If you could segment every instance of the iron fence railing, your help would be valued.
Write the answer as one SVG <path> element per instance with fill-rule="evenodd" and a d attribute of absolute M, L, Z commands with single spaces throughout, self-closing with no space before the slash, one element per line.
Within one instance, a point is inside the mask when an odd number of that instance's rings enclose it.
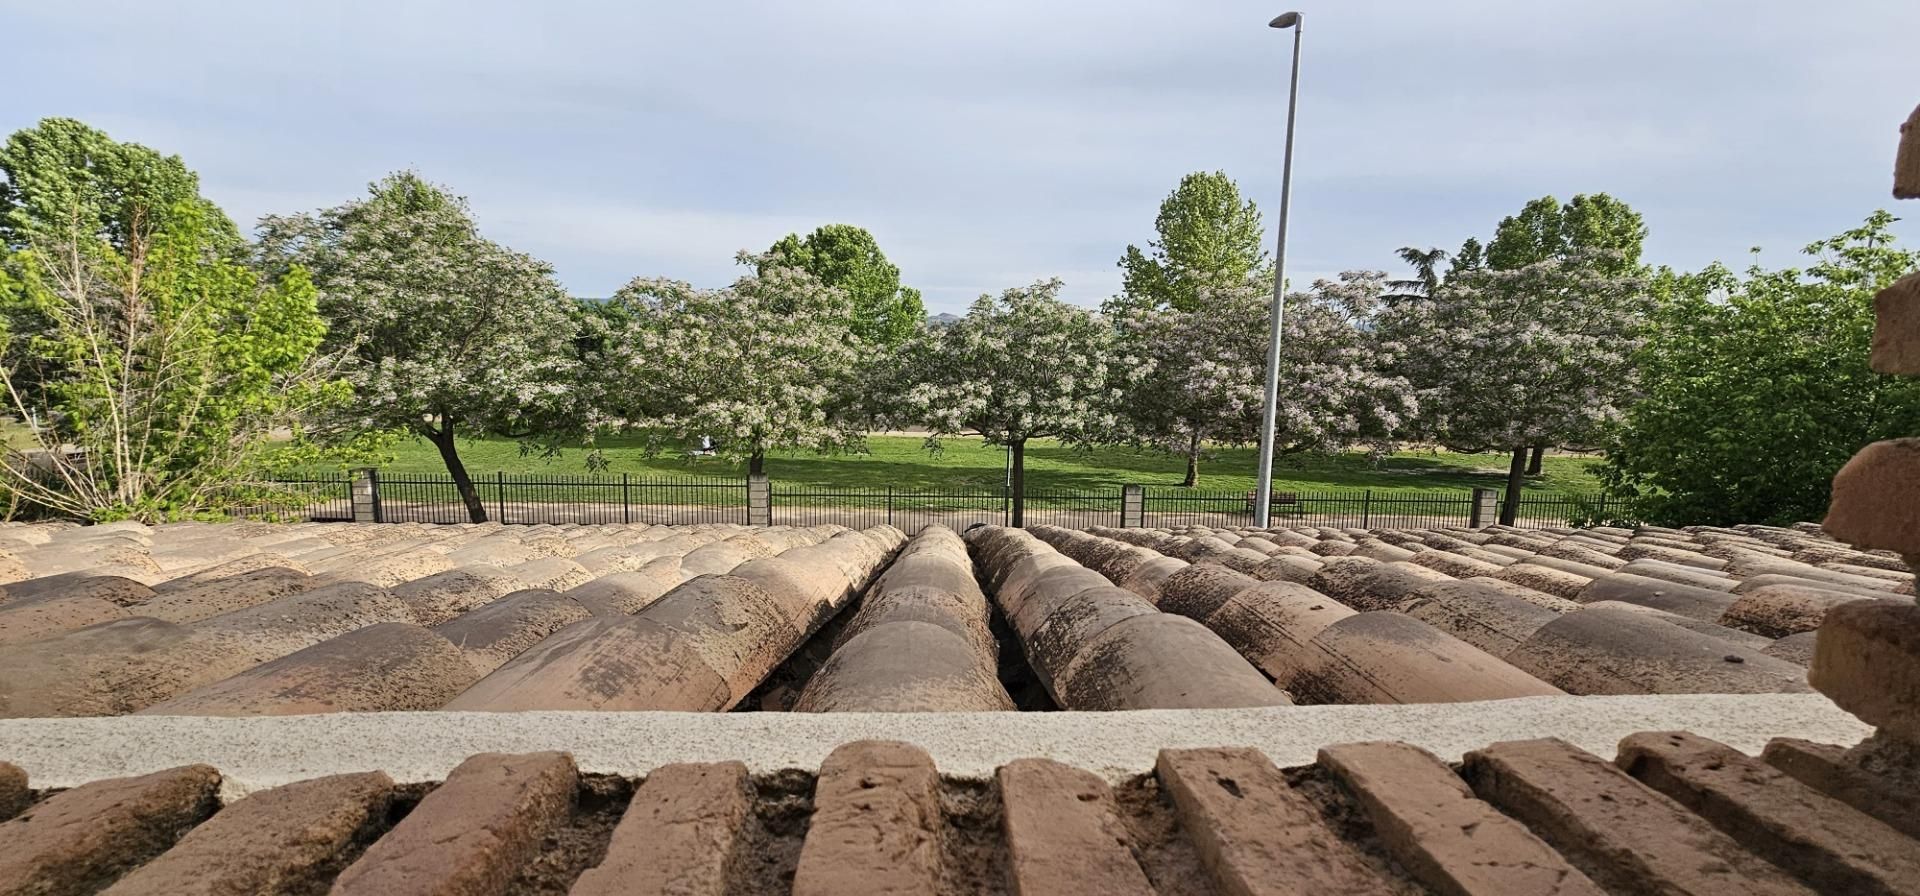
<path fill-rule="evenodd" d="M 352 476 L 344 472 L 319 472 L 306 474 L 246 479 L 229 484 L 221 497 L 229 515 L 243 519 L 269 521 L 352 521 Z"/>
<path fill-rule="evenodd" d="M 746 485 L 744 480 L 635 478 L 631 476 L 551 475 L 517 475 L 497 473 L 473 479 L 474 492 L 488 519 L 506 524 L 580 523 L 585 524 L 630 523 L 669 525 L 746 522 Z M 427 474 L 379 474 L 377 516 L 381 522 L 457 523 L 471 521 L 470 510 L 451 476 Z"/>
<path fill-rule="evenodd" d="M 940 524 L 959 531 L 978 523 L 1004 525 L 1010 516 L 1010 495 L 1005 489 L 980 488 L 946 491 L 934 489 L 898 487 L 821 487 L 774 482 L 770 485 L 769 516 L 770 524 L 802 526 L 834 524 L 857 528 L 888 524 L 912 533 L 929 524 Z"/>
<path fill-rule="evenodd" d="M 488 519 L 509 524 L 574 523 L 642 523 L 649 524 L 748 523 L 756 517 L 748 479 L 638 477 L 630 475 L 527 475 L 498 472 L 473 477 L 474 492 Z M 386 522 L 461 523 L 472 515 L 449 474 L 361 472 L 337 472 L 274 476 L 234 483 L 232 515 L 257 519 L 354 520 L 355 483 L 362 484 L 360 518 Z M 773 525 L 837 524 L 857 528 L 888 523 L 910 533 L 932 522 L 960 530 L 975 524 L 1009 524 L 1013 500 L 1005 486 L 959 488 L 822 486 L 774 481 L 767 484 L 764 520 Z M 1149 486 L 1141 491 L 1137 519 L 1127 519 L 1123 489 L 1033 489 L 1024 496 L 1024 523 L 1075 528 L 1134 525 L 1160 529 L 1196 525 L 1223 528 L 1252 525 L 1252 493 Z M 1475 497 L 1471 491 L 1410 492 L 1366 489 L 1299 491 L 1281 489 L 1275 492 L 1270 516 L 1275 525 L 1310 525 L 1343 528 L 1424 528 L 1471 524 Z M 1530 528 L 1631 521 L 1624 506 L 1600 496 L 1542 492 L 1521 497 L 1517 525 Z"/>

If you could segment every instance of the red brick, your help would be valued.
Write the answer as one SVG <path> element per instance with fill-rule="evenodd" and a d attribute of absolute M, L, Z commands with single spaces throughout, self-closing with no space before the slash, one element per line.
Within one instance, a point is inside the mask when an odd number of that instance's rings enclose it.
<path fill-rule="evenodd" d="M 1776 738 L 1767 744 L 1762 755 L 1763 760 L 1799 781 L 1851 806 L 1914 838 L 1920 838 L 1920 805 L 1907 794 L 1908 788 L 1849 759 L 1846 748 L 1794 739 Z"/>
<path fill-rule="evenodd" d="M 860 741 L 837 747 L 821 766 L 815 790 L 815 808 L 801 853 L 792 891 L 793 896 L 840 896 L 844 894 L 936 894 L 941 876 L 940 830 L 943 824 L 939 800 L 939 781 L 932 760 L 924 750 L 905 743 L 885 741 Z"/>
<path fill-rule="evenodd" d="M 1920 740 L 1920 606 L 1898 604 L 1886 601 L 1865 600 L 1841 605 L 1828 611 L 1817 638 L 1813 661 L 1808 670 L 1808 682 L 1842 708 L 1871 724 L 1883 727 L 1909 740 Z"/>
<path fill-rule="evenodd" d="M 1256 749 L 1161 750 L 1157 762 L 1157 776 L 1172 798 L 1177 815 L 1216 885 L 1233 896 L 1320 894 L 1348 896 L 1391 893 L 1386 883 L 1367 869 L 1356 852 L 1321 821 L 1315 806 L 1289 786 L 1281 772 Z"/>
<path fill-rule="evenodd" d="M 1750 849 L 1824 890 L 1863 894 L 1920 893 L 1920 844 L 1853 808 L 1824 795 L 1763 762 L 1717 742 L 1685 732 L 1646 732 L 1627 737 L 1616 762 L 1633 776 L 1704 817 Z"/>
<path fill-rule="evenodd" d="M 208 766 L 195 764 L 141 776 L 93 782 L 49 797 L 0 827 L 0 894 L 47 896 L 94 893 L 121 874 L 169 848 L 186 831 L 212 813 L 217 806 L 218 771 Z"/>
<path fill-rule="evenodd" d="M 1319 750 L 1318 762 L 1342 780 L 1359 799 L 1394 858 L 1427 886 L 1451 896 L 1601 896 L 1603 891 L 1526 828 L 1475 797 L 1465 782 L 1434 755 L 1405 743 L 1379 742 L 1330 746 Z"/>
<path fill-rule="evenodd" d="M 331 891 L 338 896 L 481 896 L 504 893 L 522 866 L 539 851 L 543 838 L 568 820 L 578 784 L 577 770 L 570 755 L 548 752 L 519 755 L 480 753 L 465 760 L 403 820 L 343 872 Z"/>
<path fill-rule="evenodd" d="M 329 776 L 257 792 L 230 805 L 182 838 L 178 844 L 155 860 L 129 874 L 105 892 L 110 896 L 213 896 L 307 892 L 331 875 L 342 852 L 383 818 L 393 793 L 393 782 L 382 772 Z"/>
<path fill-rule="evenodd" d="M 1858 451 L 1834 476 L 1829 514 L 1822 525 L 1834 537 L 1861 549 L 1888 549 L 1907 556 L 1920 555 L 1920 437 L 1877 441 Z"/>
<path fill-rule="evenodd" d="M 0 822 L 9 819 L 23 810 L 31 803 L 31 794 L 26 773 L 18 767 L 8 763 L 0 762 Z"/>
<path fill-rule="evenodd" d="M 1556 738 L 1499 743 L 1467 754 L 1463 772 L 1477 795 L 1524 823 L 1609 890 L 1700 896 L 1798 896 L 1811 892 L 1672 800 L 1642 785 L 1611 764 Z"/>
<path fill-rule="evenodd" d="M 1004 808 L 1003 823 L 1011 860 L 1013 891 L 1020 896 L 1087 894 L 1094 896 L 1150 896 L 1154 891 L 1130 852 L 1128 835 L 1118 815 L 1110 787 L 1096 775 L 1045 759 L 1020 759 L 999 768 L 996 774 Z"/>
<path fill-rule="evenodd" d="M 573 896 L 723 896 L 727 886 L 726 868 L 741 843 L 743 830 L 751 816 L 753 797 L 746 767 L 737 761 L 716 763 L 667 765 L 651 772 L 635 794 L 613 834 L 604 861 L 581 876 L 569 892 Z"/>
<path fill-rule="evenodd" d="M 1913 376 L 1920 375 L 1920 274 L 1909 274 L 1876 294 L 1875 301 L 1876 322 L 1870 352 L 1870 365 L 1879 373 Z M 1915 139 L 1916 149 L 1908 154 L 1915 158 L 1909 164 L 1914 171 L 1907 176 L 1916 182 L 1908 186 L 1908 190 L 1920 190 L 1920 139 Z"/>

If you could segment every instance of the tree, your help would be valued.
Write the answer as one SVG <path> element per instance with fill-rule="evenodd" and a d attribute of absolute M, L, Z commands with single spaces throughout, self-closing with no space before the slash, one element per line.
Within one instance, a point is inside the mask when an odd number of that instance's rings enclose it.
<path fill-rule="evenodd" d="M 1116 415 L 1130 440 L 1186 457 L 1186 487 L 1196 486 L 1205 444 L 1245 444 L 1259 441 L 1271 295 L 1261 284 L 1249 283 L 1236 288 L 1202 293 L 1203 311 L 1133 309 L 1119 320 L 1119 339 L 1134 374 L 1122 387 Z M 1418 408 L 1404 379 L 1386 375 L 1368 329 L 1382 302 L 1386 282 L 1383 273 L 1349 272 L 1336 281 L 1318 280 L 1310 292 L 1289 295 L 1281 357 L 1282 388 L 1276 411 L 1276 451 L 1281 454 L 1337 450 L 1361 443 L 1383 448 Z"/>
<path fill-rule="evenodd" d="M 1416 247 L 1402 247 L 1396 252 L 1400 259 L 1414 269 L 1414 277 L 1386 281 L 1388 291 L 1382 298 L 1389 303 L 1403 298 L 1418 297 L 1430 295 L 1437 290 L 1442 279 L 1439 266 L 1450 257 L 1445 250 L 1434 247 L 1422 250 Z"/>
<path fill-rule="evenodd" d="M 1470 237 L 1463 241 L 1459 249 L 1454 253 L 1446 277 L 1450 278 L 1475 271 L 1482 270 L 1487 267 L 1484 248 L 1478 239 Z"/>
<path fill-rule="evenodd" d="M 1394 304 L 1380 320 L 1378 330 L 1393 367 L 1417 387 L 1424 432 L 1442 443 L 1469 451 L 1496 449 L 1512 452 L 1503 522 L 1515 520 L 1530 445 L 1597 443 L 1605 426 L 1618 420 L 1634 386 L 1632 356 L 1639 346 L 1641 321 L 1652 304 L 1640 278 L 1604 274 L 1575 259 L 1548 259 L 1516 269 L 1471 271 L 1449 278 L 1431 298 Z"/>
<path fill-rule="evenodd" d="M 344 372 L 357 395 L 352 412 L 329 420 L 328 432 L 335 437 L 397 429 L 425 438 L 437 448 L 474 522 L 486 521 L 486 509 L 457 451 L 458 436 L 496 435 L 531 440 L 577 431 L 588 419 L 577 377 L 573 302 L 555 281 L 550 265 L 483 238 L 464 200 L 408 171 L 371 184 L 367 197 L 316 213 L 263 219 L 260 230 L 262 258 L 270 270 L 296 263 L 312 271 L 321 292 L 319 307 L 329 326 L 327 347 L 347 356 Z"/>
<path fill-rule="evenodd" d="M 1551 259 L 1576 260 L 1609 276 L 1624 276 L 1641 272 L 1640 262 L 1646 231 L 1642 217 L 1626 204 L 1605 193 L 1576 195 L 1564 208 L 1552 195 L 1530 201 L 1518 215 L 1503 218 L 1487 251 L 1487 265 L 1498 270 L 1512 270 Z M 1541 472 L 1546 445 L 1533 445 L 1525 473 L 1534 476 Z"/>
<path fill-rule="evenodd" d="M 1868 362 L 1874 324 L 1873 294 L 1920 265 L 1920 252 L 1898 249 L 1889 229 L 1895 218 L 1881 210 L 1856 228 L 1805 247 L 1813 262 L 1805 269 L 1766 270 L 1756 263 L 1742 277 L 1717 264 L 1697 274 L 1663 276 L 1658 290 L 1662 297 L 1647 344 L 1638 356 L 1643 392 L 1609 445 L 1602 477 L 1610 494 L 1627 499 L 1638 517 L 1652 523 L 1724 525 L 1755 522 L 1782 524 L 1820 518 L 1828 507 L 1831 478 L 1856 450 L 1874 441 L 1920 432 L 1920 382 L 1873 373 Z"/>
<path fill-rule="evenodd" d="M 165 156 L 139 144 L 115 142 L 103 132 L 71 118 L 47 118 L 34 127 L 13 133 L 0 151 L 0 244 L 17 251 L 34 247 L 71 246 L 76 241 L 102 241 L 127 259 L 151 247 L 142 244 L 155 233 L 173 229 L 159 218 L 177 214 L 191 220 L 210 250 L 225 254 L 238 251 L 243 242 L 231 221 L 213 204 L 199 195 L 198 177 L 176 156 Z"/>
<path fill-rule="evenodd" d="M 1552 195 L 1530 201 L 1519 214 L 1502 219 L 1486 252 L 1487 266 L 1501 270 L 1513 270 L 1551 259 L 1584 258 L 1584 263 L 1612 276 L 1638 272 L 1646 233 L 1644 222 L 1628 205 L 1604 193 L 1576 195 L 1564 208 Z"/>
<path fill-rule="evenodd" d="M 615 425 L 641 429 L 679 444 L 711 436 L 720 456 L 746 461 L 752 475 L 764 475 L 765 454 L 776 449 L 855 450 L 863 444 L 864 428 L 852 423 L 857 366 L 866 354 L 853 338 L 854 314 L 844 291 L 827 286 L 805 270 L 779 265 L 773 257 L 741 254 L 739 261 L 758 270 L 722 290 L 700 289 L 680 281 L 640 278 L 620 290 L 611 301 L 629 322 L 610 342 L 608 369 L 614 384 Z"/>
<path fill-rule="evenodd" d="M 1024 517 L 1024 452 L 1030 439 L 1049 437 L 1084 443 L 1103 437 L 1117 425 L 1111 410 L 1118 396 L 1112 358 L 1114 330 L 1095 313 L 1059 300 L 1060 280 L 1050 280 L 976 300 L 961 321 L 916 338 L 901 355 L 894 370 L 898 387 L 895 415 L 929 429 L 931 447 L 943 436 L 975 432 L 989 444 L 1007 446 L 1011 463 L 1012 525 L 1022 525 Z"/>
<path fill-rule="evenodd" d="M 53 245 L 43 228 L 25 228 L 35 247 L 10 253 L 0 277 L 0 319 L 6 327 L 6 353 L 0 373 L 12 414 L 32 423 L 32 449 L 9 448 L 0 457 L 0 480 L 14 497 L 61 514 L 94 520 L 132 518 L 155 522 L 217 510 L 232 500 L 231 484 L 259 461 L 276 430 L 298 425 L 304 414 L 345 397 L 345 384 L 329 379 L 327 362 L 314 356 L 324 334 L 311 281 L 298 267 L 272 282 L 224 256 L 230 225 L 199 202 L 180 201 L 164 212 L 152 213 L 137 202 L 126 211 L 130 229 L 107 236 L 90 216 L 74 213 L 65 240 Z M 88 201 L 75 197 L 76 213 Z"/>
<path fill-rule="evenodd" d="M 1155 225 L 1158 236 L 1145 252 L 1130 244 L 1119 263 L 1123 271 L 1123 293 L 1120 304 L 1191 311 L 1200 308 L 1202 290 L 1236 286 L 1254 278 L 1266 264 L 1261 215 L 1253 202 L 1242 200 L 1236 184 L 1222 172 L 1188 174 L 1160 206 Z"/>
<path fill-rule="evenodd" d="M 806 271 L 823 284 L 840 290 L 851 304 L 854 335 L 870 345 L 895 346 L 909 338 L 924 323 L 925 311 L 919 290 L 901 286 L 900 269 L 888 261 L 869 231 L 852 225 L 832 224 L 820 227 L 803 238 L 793 233 L 783 238 L 770 249 L 765 264 L 794 267 Z"/>

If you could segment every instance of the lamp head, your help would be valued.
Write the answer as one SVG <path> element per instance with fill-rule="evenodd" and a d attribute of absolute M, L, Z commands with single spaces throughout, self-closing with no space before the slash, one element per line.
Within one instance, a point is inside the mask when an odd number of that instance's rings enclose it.
<path fill-rule="evenodd" d="M 1269 24 L 1271 28 L 1282 29 L 1291 28 L 1299 25 L 1302 17 L 1298 11 L 1288 11 L 1274 18 Z"/>

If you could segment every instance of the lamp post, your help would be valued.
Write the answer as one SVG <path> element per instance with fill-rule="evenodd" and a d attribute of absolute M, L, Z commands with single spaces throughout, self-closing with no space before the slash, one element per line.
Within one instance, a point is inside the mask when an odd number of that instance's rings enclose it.
<path fill-rule="evenodd" d="M 1294 39 L 1288 101 L 1281 200 L 1279 211 L 1274 292 L 1270 315 L 1270 336 L 1267 360 L 1254 513 L 1254 526 L 1268 528 L 1272 499 L 1272 480 L 1281 343 L 1283 331 L 1285 258 L 1299 69 L 1302 14 L 1290 10 L 1271 20 L 1268 26 L 1278 29 L 1292 29 Z"/>

